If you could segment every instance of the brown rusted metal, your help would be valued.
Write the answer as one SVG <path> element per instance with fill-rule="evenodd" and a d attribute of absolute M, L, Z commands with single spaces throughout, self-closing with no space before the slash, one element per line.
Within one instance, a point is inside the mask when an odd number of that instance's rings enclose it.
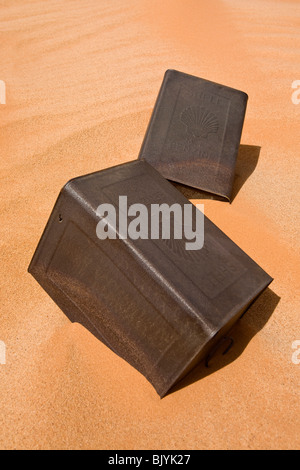
<path fill-rule="evenodd" d="M 238 90 L 174 70 L 168 70 L 165 75 L 138 158 L 144 158 L 161 173 L 167 179 L 206 191 L 223 197 L 230 201 L 232 191 L 236 161 L 248 98 L 247 94 Z"/>
<path fill-rule="evenodd" d="M 168 204 L 191 205 L 194 216 L 197 209 L 147 162 L 138 160 L 71 180 L 62 189 L 29 267 L 29 271 L 63 311 L 71 321 L 81 323 L 98 338 L 142 373 L 153 385 L 161 397 L 194 366 L 207 355 L 271 281 L 271 277 L 250 258 L 205 216 L 204 223 L 204 246 L 200 250 L 186 251 L 184 239 L 109 239 L 101 240 L 97 237 L 96 228 L 98 222 L 97 207 L 103 203 L 109 203 L 118 208 L 120 195 L 127 196 L 129 205 L 139 202 L 149 208 L 151 204 Z"/>

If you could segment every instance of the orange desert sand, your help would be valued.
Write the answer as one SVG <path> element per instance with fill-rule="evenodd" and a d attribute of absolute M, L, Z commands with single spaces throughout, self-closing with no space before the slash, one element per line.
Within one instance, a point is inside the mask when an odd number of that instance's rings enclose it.
<path fill-rule="evenodd" d="M 8 0 L 0 2 L 0 79 L 6 83 L 6 105 L 0 104 L 1 252 L 1 309 L 0 340 L 6 344 L 6 365 L 0 365 L 0 447 L 6 449 L 91 449 L 247 449 L 300 448 L 299 419 L 299 388 L 300 366 L 292 361 L 293 341 L 300 340 L 299 317 L 299 178 L 300 146 L 299 129 L 300 105 L 292 103 L 292 83 L 300 78 L 299 62 L 300 44 L 300 1 L 266 0 L 100 0 L 71 1 Z M 238 159 L 232 204 L 199 197 L 196 192 L 190 191 L 190 200 L 204 202 L 206 215 L 214 222 L 275 279 L 231 333 L 236 343 L 226 356 L 218 352 L 208 370 L 201 364 L 170 394 L 161 400 L 145 378 L 96 339 L 79 324 L 72 324 L 32 277 L 27 272 L 27 268 L 61 187 L 71 178 L 136 159 L 164 73 L 169 67 L 245 91 L 249 99 Z"/>

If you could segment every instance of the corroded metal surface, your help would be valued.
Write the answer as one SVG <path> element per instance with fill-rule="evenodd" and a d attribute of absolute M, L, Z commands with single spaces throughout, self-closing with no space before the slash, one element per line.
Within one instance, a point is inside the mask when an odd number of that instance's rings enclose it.
<path fill-rule="evenodd" d="M 204 247 L 200 250 L 186 251 L 184 239 L 99 239 L 96 234 L 97 208 L 103 202 L 112 204 L 118 209 L 119 196 L 127 195 L 128 204 L 141 203 L 148 207 L 152 204 L 166 204 L 192 205 L 193 215 L 197 209 L 147 162 L 138 160 L 71 180 L 62 189 L 29 267 L 29 271 L 71 320 L 81 323 L 98 338 L 142 373 L 162 396 L 196 364 L 203 359 L 241 316 L 247 308 L 272 280 L 264 271 L 206 217 L 204 221 Z"/>
<path fill-rule="evenodd" d="M 244 119 L 248 97 L 246 93 L 206 80 L 173 70 L 168 70 L 165 75 L 142 146 L 139 157 L 145 159 L 159 171 L 167 179 L 222 196 L 230 201 L 232 190 L 236 161 Z"/>

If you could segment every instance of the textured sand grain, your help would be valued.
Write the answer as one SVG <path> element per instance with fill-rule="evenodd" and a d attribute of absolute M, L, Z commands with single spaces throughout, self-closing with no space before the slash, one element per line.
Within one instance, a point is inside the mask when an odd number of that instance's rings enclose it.
<path fill-rule="evenodd" d="M 7 105 L 0 105 L 0 286 L 0 339 L 7 345 L 7 365 L 0 365 L 0 448 L 19 448 L 182 449 L 299 448 L 299 388 L 300 366 L 292 363 L 292 341 L 300 340 L 299 321 L 299 157 L 300 147 L 299 130 L 300 106 L 291 102 L 291 83 L 299 78 L 300 3 L 295 1 L 255 0 L 250 1 L 228 0 L 152 0 L 70 1 L 66 2 L 16 0 L 0 3 L 0 77 L 7 85 Z M 235 346 L 226 357 L 217 356 L 210 370 L 196 369 L 175 392 L 160 400 L 151 386 L 142 376 L 98 341 L 78 324 L 72 324 L 26 271 L 32 255 L 60 189 L 70 178 L 135 159 L 138 153 L 164 72 L 168 68 L 174 68 L 248 92 L 249 101 L 238 161 L 233 204 L 204 199 L 206 214 L 268 272 L 275 280 L 234 330 Z"/>

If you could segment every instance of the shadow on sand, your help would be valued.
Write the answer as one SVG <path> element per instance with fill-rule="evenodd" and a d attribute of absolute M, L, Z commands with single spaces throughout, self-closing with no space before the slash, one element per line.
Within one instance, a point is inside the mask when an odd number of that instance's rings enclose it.
<path fill-rule="evenodd" d="M 268 287 L 265 290 L 252 305 L 245 314 L 235 325 L 229 334 L 234 341 L 232 348 L 223 356 L 223 352 L 226 347 L 224 344 L 219 347 L 215 354 L 211 359 L 207 368 L 204 361 L 200 362 L 192 371 L 170 390 L 170 394 L 206 377 L 220 369 L 225 367 L 237 359 L 243 352 L 251 340 L 266 324 L 276 308 L 281 298 Z"/>
<path fill-rule="evenodd" d="M 261 147 L 257 146 L 247 145 L 240 145 L 238 154 L 237 159 L 235 171 L 235 177 L 233 186 L 231 202 L 233 201 L 244 184 L 254 171 L 257 165 L 260 153 Z M 183 195 L 189 199 L 210 199 L 227 202 L 229 201 L 225 198 L 194 188 L 175 182 L 171 182 Z"/>

